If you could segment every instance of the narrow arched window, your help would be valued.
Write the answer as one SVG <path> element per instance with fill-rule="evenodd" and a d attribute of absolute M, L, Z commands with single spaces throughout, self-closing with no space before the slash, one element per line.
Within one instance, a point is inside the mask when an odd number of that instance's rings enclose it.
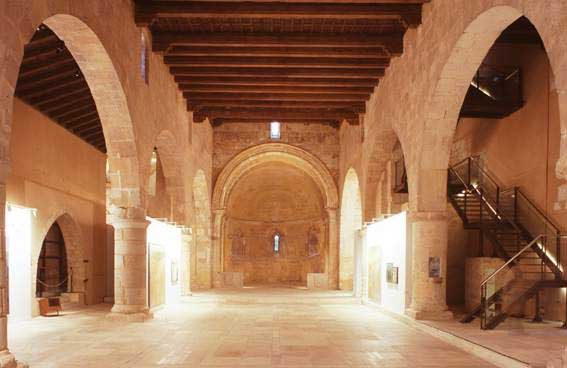
<path fill-rule="evenodd" d="M 144 33 L 142 31 L 141 35 L 141 39 L 140 60 L 140 72 L 142 80 L 147 84 L 149 83 L 149 49 L 147 40 Z"/>
<path fill-rule="evenodd" d="M 150 171 L 148 179 L 148 186 L 147 191 L 148 195 L 153 196 L 155 196 L 157 191 L 156 189 L 157 187 L 158 155 L 157 150 L 158 149 L 154 148 L 150 161 Z"/>
<path fill-rule="evenodd" d="M 274 253 L 279 253 L 280 249 L 280 243 L 281 237 L 277 232 L 273 237 L 273 249 Z"/>
<path fill-rule="evenodd" d="M 281 128 L 280 130 L 281 125 L 280 122 L 274 121 L 270 123 L 270 139 L 280 139 L 281 135 Z"/>

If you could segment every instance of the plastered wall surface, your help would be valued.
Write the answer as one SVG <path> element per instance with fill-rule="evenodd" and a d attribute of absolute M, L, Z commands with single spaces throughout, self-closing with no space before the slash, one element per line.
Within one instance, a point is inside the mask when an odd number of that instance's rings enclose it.
<path fill-rule="evenodd" d="M 37 209 L 36 215 L 32 217 L 32 291 L 35 296 L 35 279 L 38 259 L 43 239 L 51 225 L 61 216 L 67 214 L 76 225 L 78 231 L 71 233 L 62 228 L 66 244 L 73 236 L 81 253 L 73 254 L 72 249 L 68 249 L 68 257 L 76 257 L 78 262 L 86 261 L 84 273 L 80 278 L 89 280 L 84 285 L 88 304 L 99 303 L 106 294 L 106 251 L 105 174 L 106 156 L 101 153 L 19 100 L 15 100 L 14 119 L 11 149 L 12 170 L 7 183 L 7 201 L 19 205 Z M 38 312 L 34 304 L 34 315 Z"/>

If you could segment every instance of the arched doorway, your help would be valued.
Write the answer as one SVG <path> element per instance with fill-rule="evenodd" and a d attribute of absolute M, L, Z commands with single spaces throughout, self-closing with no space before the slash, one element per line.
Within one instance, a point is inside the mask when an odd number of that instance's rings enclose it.
<path fill-rule="evenodd" d="M 360 230 L 363 224 L 362 215 L 362 205 L 358 175 L 354 169 L 350 168 L 347 172 L 344 182 L 341 200 L 340 223 L 340 252 L 339 275 L 339 288 L 342 290 L 353 290 L 355 244 L 357 240 L 357 231 Z"/>
<path fill-rule="evenodd" d="M 52 217 L 43 222 L 45 226 L 40 228 L 39 233 L 44 235 L 38 238 L 32 246 L 31 257 L 32 270 L 31 277 L 33 281 L 28 292 L 36 298 L 59 298 L 64 310 L 71 308 L 76 309 L 85 305 L 94 291 L 94 285 L 88 276 L 87 270 L 85 242 L 79 225 L 69 212 L 64 214 Z M 42 312 L 38 307 L 37 301 L 33 299 L 30 306 L 31 316 L 36 316 Z"/>
<path fill-rule="evenodd" d="M 67 257 L 65 243 L 62 232 L 57 222 L 51 226 L 43 240 L 38 262 L 36 281 L 36 298 L 60 296 L 63 293 L 67 292 L 69 288 L 69 276 L 67 262 Z"/>
<path fill-rule="evenodd" d="M 212 265 L 211 261 L 212 257 L 211 234 L 211 211 L 207 181 L 206 175 L 202 170 L 198 170 L 193 180 L 193 204 L 194 208 L 193 217 L 193 250 L 191 253 L 191 288 L 194 290 L 199 290 L 211 288 L 212 284 Z"/>

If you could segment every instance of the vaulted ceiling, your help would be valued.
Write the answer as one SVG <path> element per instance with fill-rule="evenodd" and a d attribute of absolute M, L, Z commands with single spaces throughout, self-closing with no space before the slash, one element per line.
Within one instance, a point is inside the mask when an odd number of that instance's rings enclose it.
<path fill-rule="evenodd" d="M 150 27 L 153 40 L 153 51 L 163 54 L 164 59 L 187 101 L 188 109 L 194 112 L 194 122 L 203 122 L 207 117 L 213 125 L 234 122 L 252 122 L 276 120 L 284 122 L 327 123 L 336 126 L 345 119 L 354 125 L 358 123 L 360 114 L 365 112 L 365 104 L 393 58 L 403 53 L 403 36 L 408 27 L 420 25 L 422 4 L 430 0 L 337 1 L 301 0 L 279 1 L 235 1 L 135 0 L 135 14 L 137 25 Z"/>

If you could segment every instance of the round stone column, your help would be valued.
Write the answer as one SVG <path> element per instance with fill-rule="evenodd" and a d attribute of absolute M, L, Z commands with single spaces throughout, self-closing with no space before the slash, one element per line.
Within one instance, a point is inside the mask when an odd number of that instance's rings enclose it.
<path fill-rule="evenodd" d="M 10 352 L 8 348 L 7 321 L 7 314 L 9 313 L 8 288 L 8 270 L 6 252 L 5 216 L 6 200 L 6 186 L 4 182 L 0 182 L 0 255 L 0 368 L 8 368 L 23 367 L 23 365 L 17 363 L 14 357 Z M 0 167 L 0 175 L 1 179 L 5 179 L 8 174 L 8 167 Z"/>
<path fill-rule="evenodd" d="M 446 302 L 446 275 L 448 235 L 447 218 L 445 210 L 436 212 L 409 212 L 408 217 L 408 223 L 410 227 L 412 276 L 411 282 L 412 298 L 410 308 L 406 309 L 406 314 L 414 319 L 427 320 L 442 320 L 452 318 L 452 314 L 448 309 Z"/>
<path fill-rule="evenodd" d="M 115 230 L 114 297 L 115 303 L 108 318 L 132 321 L 144 321 L 153 317 L 148 307 L 147 270 L 148 263 L 147 256 L 146 230 L 149 223 L 146 219 L 115 218 L 111 220 Z"/>
<path fill-rule="evenodd" d="M 192 296 L 191 287 L 191 250 L 193 239 L 192 229 L 188 227 L 183 227 L 181 235 L 181 265 L 180 269 L 181 291 L 181 296 Z"/>

